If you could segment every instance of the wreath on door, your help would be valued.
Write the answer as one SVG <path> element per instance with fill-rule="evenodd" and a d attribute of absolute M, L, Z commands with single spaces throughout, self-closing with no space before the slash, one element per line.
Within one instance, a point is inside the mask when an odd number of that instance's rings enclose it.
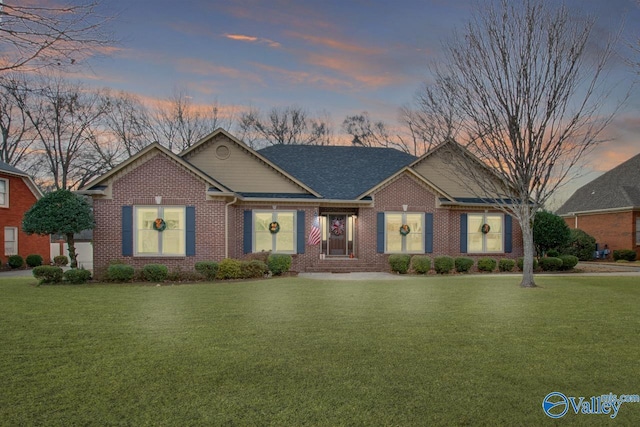
<path fill-rule="evenodd" d="M 333 235 L 338 236 L 344 234 L 345 227 L 344 225 L 344 221 L 339 219 L 334 219 L 331 224 L 330 230 Z"/>

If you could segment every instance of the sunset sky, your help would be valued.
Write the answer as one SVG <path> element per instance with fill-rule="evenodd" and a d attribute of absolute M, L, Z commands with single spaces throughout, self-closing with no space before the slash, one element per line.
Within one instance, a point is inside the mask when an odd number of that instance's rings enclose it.
<path fill-rule="evenodd" d="M 428 79 L 427 65 L 441 55 L 441 42 L 469 19 L 472 0 L 346 1 L 279 0 L 275 1 L 233 0 L 225 1 L 105 0 L 102 7 L 105 14 L 119 14 L 112 24 L 120 44 L 112 55 L 92 62 L 91 71 L 86 77 L 90 84 L 128 91 L 148 99 L 169 98 L 174 91 L 186 89 L 196 103 L 215 103 L 240 109 L 252 106 L 265 110 L 275 106 L 298 105 L 313 114 L 329 112 L 336 137 L 341 135 L 340 125 L 346 115 L 368 110 L 372 118 L 395 124 L 398 108 L 409 101 L 422 82 Z M 605 135 L 612 140 L 598 149 L 590 166 L 597 171 L 606 170 L 640 152 L 640 92 L 636 89 Z M 624 17 L 624 37 L 629 40 L 640 38 L 640 8 L 635 0 L 570 0 L 569 6 L 595 14 L 602 29 L 619 27 Z M 633 76 L 620 62 L 620 74 L 630 84 Z M 597 173 L 589 173 L 580 182 L 594 178 Z"/>

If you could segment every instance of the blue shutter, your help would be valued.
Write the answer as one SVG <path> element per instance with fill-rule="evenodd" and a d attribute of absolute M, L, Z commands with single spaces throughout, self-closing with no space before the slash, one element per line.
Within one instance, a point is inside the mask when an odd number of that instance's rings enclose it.
<path fill-rule="evenodd" d="M 425 213 L 425 253 L 433 253 L 433 213 Z"/>
<path fill-rule="evenodd" d="M 384 212 L 378 212 L 377 215 L 377 253 L 384 253 L 385 241 L 385 223 Z"/>
<path fill-rule="evenodd" d="M 467 215 L 468 214 L 464 213 L 460 215 L 460 252 L 463 253 L 467 253 L 467 238 L 468 230 Z"/>
<path fill-rule="evenodd" d="M 252 239 L 253 235 L 252 224 L 253 215 L 252 214 L 252 210 L 244 210 L 244 217 L 243 240 L 243 252 L 246 254 L 252 252 Z"/>
<path fill-rule="evenodd" d="M 305 211 L 300 209 L 297 213 L 296 226 L 297 224 L 297 254 L 305 254 Z"/>
<path fill-rule="evenodd" d="M 195 207 L 193 206 L 187 206 L 186 209 L 186 256 L 195 256 L 196 254 L 195 244 L 196 242 Z"/>
<path fill-rule="evenodd" d="M 512 217 L 509 215 L 505 215 L 504 220 L 505 218 L 504 231 L 504 249 L 505 253 L 512 253 Z"/>
<path fill-rule="evenodd" d="M 122 250 L 122 256 L 133 256 L 133 206 L 122 206 L 121 230 Z"/>

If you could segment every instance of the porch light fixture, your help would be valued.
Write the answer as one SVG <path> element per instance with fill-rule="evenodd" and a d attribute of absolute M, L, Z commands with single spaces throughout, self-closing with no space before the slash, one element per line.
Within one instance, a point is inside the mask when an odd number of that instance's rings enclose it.
<path fill-rule="evenodd" d="M 409 205 L 405 204 L 403 206 L 402 204 L 403 211 L 406 212 L 408 208 L 408 206 Z"/>
<path fill-rule="evenodd" d="M 158 206 L 159 205 L 162 203 L 162 196 L 155 196 L 155 202 Z"/>

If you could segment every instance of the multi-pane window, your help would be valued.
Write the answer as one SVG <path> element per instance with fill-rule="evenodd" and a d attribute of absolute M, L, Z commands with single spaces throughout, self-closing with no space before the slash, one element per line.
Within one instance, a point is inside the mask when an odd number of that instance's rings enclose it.
<path fill-rule="evenodd" d="M 402 213 L 385 213 L 385 253 L 424 253 L 424 213 L 410 213 L 404 212 Z M 406 234 L 401 233 L 401 227 L 408 226 Z"/>
<path fill-rule="evenodd" d="M 186 226 L 185 228 L 185 207 L 152 206 L 148 207 L 135 207 L 135 249 L 136 255 L 151 255 L 184 256 L 185 252 Z"/>
<path fill-rule="evenodd" d="M 5 179 L 0 179 L 0 207 L 8 207 L 8 201 L 9 203 L 8 196 L 8 181 Z"/>
<path fill-rule="evenodd" d="M 280 253 L 296 253 L 296 237 L 295 233 L 296 227 L 296 211 L 253 211 L 253 226 L 254 234 L 253 239 L 254 245 L 253 252 L 270 251 Z M 279 228 L 276 233 L 275 227 Z"/>
<path fill-rule="evenodd" d="M 18 228 L 16 227 L 4 227 L 4 250 L 5 256 L 16 255 L 18 250 L 17 244 Z"/>
<path fill-rule="evenodd" d="M 467 240 L 469 253 L 479 253 L 504 252 L 503 222 L 504 216 L 501 214 L 494 214 L 484 213 L 482 214 L 468 214 L 468 233 Z"/>

